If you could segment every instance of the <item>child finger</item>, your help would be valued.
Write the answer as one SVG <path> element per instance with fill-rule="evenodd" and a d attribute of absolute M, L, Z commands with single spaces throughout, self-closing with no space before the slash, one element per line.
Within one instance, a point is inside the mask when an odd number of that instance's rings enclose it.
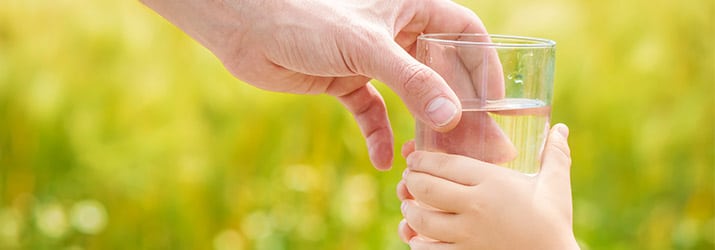
<path fill-rule="evenodd" d="M 413 140 L 409 140 L 402 146 L 401 151 L 402 156 L 406 158 L 409 154 L 415 151 L 415 141 Z"/>
<path fill-rule="evenodd" d="M 446 242 L 453 242 L 461 237 L 459 233 L 454 231 L 454 225 L 458 224 L 457 222 L 458 217 L 454 214 L 427 208 L 412 200 L 407 200 L 402 204 L 403 215 L 410 228 L 420 235 L 433 239 Z"/>
<path fill-rule="evenodd" d="M 414 197 L 414 199 L 433 207 L 448 212 L 456 213 L 465 211 L 468 203 L 466 201 L 470 196 L 468 187 L 454 182 L 423 173 L 410 171 L 403 180 L 409 193 Z"/>
<path fill-rule="evenodd" d="M 408 243 L 413 237 L 417 236 L 417 234 L 407 223 L 405 219 L 402 219 L 399 224 L 398 229 L 398 234 L 403 242 Z"/>
<path fill-rule="evenodd" d="M 408 168 L 413 172 L 421 172 L 452 181 L 463 185 L 472 186 L 478 185 L 480 181 L 488 176 L 502 172 L 507 175 L 508 170 L 499 166 L 460 155 L 455 155 L 435 152 L 419 151 L 415 151 L 406 158 Z"/>
<path fill-rule="evenodd" d="M 455 249 L 453 243 L 441 242 L 423 238 L 424 237 L 413 237 L 408 243 L 411 250 L 451 250 Z"/>

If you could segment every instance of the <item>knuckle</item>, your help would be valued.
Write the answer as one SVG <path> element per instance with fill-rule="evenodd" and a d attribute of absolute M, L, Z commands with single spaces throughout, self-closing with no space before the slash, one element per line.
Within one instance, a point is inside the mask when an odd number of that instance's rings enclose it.
<path fill-rule="evenodd" d="M 421 65 L 410 65 L 403 70 L 402 77 L 403 75 L 401 85 L 408 96 L 416 97 L 420 99 L 425 96 L 430 92 L 430 85 L 425 83 L 432 77 L 432 72 L 427 68 Z"/>
<path fill-rule="evenodd" d="M 438 154 L 435 158 L 432 166 L 428 166 L 431 168 L 431 172 L 434 174 L 441 176 L 450 176 L 451 169 L 458 164 L 459 164 L 455 159 L 445 154 Z"/>
<path fill-rule="evenodd" d="M 470 213 L 471 214 L 475 216 L 479 216 L 485 208 L 485 204 L 478 199 L 472 199 L 470 200 L 469 200 L 467 205 L 467 209 Z"/>
<path fill-rule="evenodd" d="M 419 189 L 421 195 L 426 196 L 430 195 L 432 191 L 432 187 L 431 189 L 430 185 L 421 185 Z"/>
<path fill-rule="evenodd" d="M 461 224 L 457 224 L 457 228 L 455 228 L 453 237 L 454 237 L 455 241 L 461 241 L 467 239 L 473 238 L 475 234 L 476 235 L 470 227 L 472 225 L 464 227 L 466 226 L 465 225 L 460 223 Z"/>
<path fill-rule="evenodd" d="M 568 145 L 565 141 L 561 140 L 557 141 L 553 142 L 553 148 L 552 146 L 554 153 L 558 155 L 557 156 L 559 160 L 569 164 L 571 163 L 570 149 Z"/>
<path fill-rule="evenodd" d="M 343 60 L 353 73 L 358 74 L 368 74 L 377 70 L 379 66 L 372 58 L 377 48 L 384 47 L 385 42 L 392 39 L 379 29 L 361 24 L 356 24 L 354 20 L 348 20 L 345 25 L 339 27 L 340 31 L 337 36 L 339 38 L 336 42 L 340 51 L 342 51 Z"/>
<path fill-rule="evenodd" d="M 449 167 L 450 166 L 454 165 L 453 159 L 444 154 L 440 154 L 437 158 L 437 160 L 435 166 L 435 170 L 439 172 L 443 171 Z"/>
<path fill-rule="evenodd" d="M 554 142 L 554 146 L 565 154 L 565 155 L 570 156 L 570 148 L 566 140 L 558 140 Z"/>
<path fill-rule="evenodd" d="M 562 158 L 562 163 L 566 166 L 570 166 L 572 164 L 572 160 L 570 156 L 566 155 L 564 156 L 566 157 Z"/>
<path fill-rule="evenodd" d="M 422 214 L 418 214 L 417 223 L 416 227 L 421 229 L 427 227 L 428 223 L 426 217 Z"/>

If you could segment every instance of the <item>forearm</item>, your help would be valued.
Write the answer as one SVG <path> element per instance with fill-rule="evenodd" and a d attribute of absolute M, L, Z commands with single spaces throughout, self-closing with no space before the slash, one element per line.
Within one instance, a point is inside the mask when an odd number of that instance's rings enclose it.
<path fill-rule="evenodd" d="M 140 2 L 147 6 L 179 28 L 211 51 L 215 54 L 227 53 L 225 49 L 233 47 L 240 42 L 241 34 L 245 33 L 246 27 L 246 19 L 252 16 L 251 11 L 246 11 L 259 4 L 254 1 L 199 0 L 140 0 Z M 232 43 L 234 46 L 225 46 Z"/>

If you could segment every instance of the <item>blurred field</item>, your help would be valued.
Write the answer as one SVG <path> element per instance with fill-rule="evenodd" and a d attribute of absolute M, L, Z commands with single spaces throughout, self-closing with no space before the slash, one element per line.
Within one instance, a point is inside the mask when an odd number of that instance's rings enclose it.
<path fill-rule="evenodd" d="M 264 92 L 233 79 L 209 52 L 136 1 L 71 1 L 7 0 L 0 2 L 0 249 L 406 249 L 395 233 L 401 214 L 394 190 L 405 163 L 398 157 L 391 172 L 377 172 L 370 166 L 360 133 L 351 116 L 328 96 L 299 96 Z M 492 33 L 524 35 L 552 38 L 558 42 L 553 121 L 569 124 L 574 164 L 572 171 L 576 235 L 584 249 L 715 249 L 715 45 L 715 1 L 671 0 L 644 1 L 489 0 L 485 1 L 460 1 L 478 13 Z M 379 86 L 387 101 L 398 146 L 412 137 L 414 131 L 412 117 L 390 90 Z"/>

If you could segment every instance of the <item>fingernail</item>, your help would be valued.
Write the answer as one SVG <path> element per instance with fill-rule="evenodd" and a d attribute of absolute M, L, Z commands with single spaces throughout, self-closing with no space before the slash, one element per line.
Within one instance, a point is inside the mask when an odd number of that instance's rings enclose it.
<path fill-rule="evenodd" d="M 563 137 L 567 138 L 569 133 L 569 130 L 567 126 L 563 124 L 558 124 L 557 127 L 557 132 L 563 136 Z"/>
<path fill-rule="evenodd" d="M 409 169 L 407 168 L 405 168 L 402 174 L 402 178 L 404 179 L 409 172 Z"/>
<path fill-rule="evenodd" d="M 407 205 L 406 201 L 403 201 L 401 204 L 401 211 L 403 215 L 405 214 Z"/>
<path fill-rule="evenodd" d="M 445 97 L 437 97 L 430 102 L 426 108 L 426 112 L 431 121 L 438 126 L 443 126 L 447 124 L 455 117 L 457 113 L 457 109 L 456 105 Z"/>

